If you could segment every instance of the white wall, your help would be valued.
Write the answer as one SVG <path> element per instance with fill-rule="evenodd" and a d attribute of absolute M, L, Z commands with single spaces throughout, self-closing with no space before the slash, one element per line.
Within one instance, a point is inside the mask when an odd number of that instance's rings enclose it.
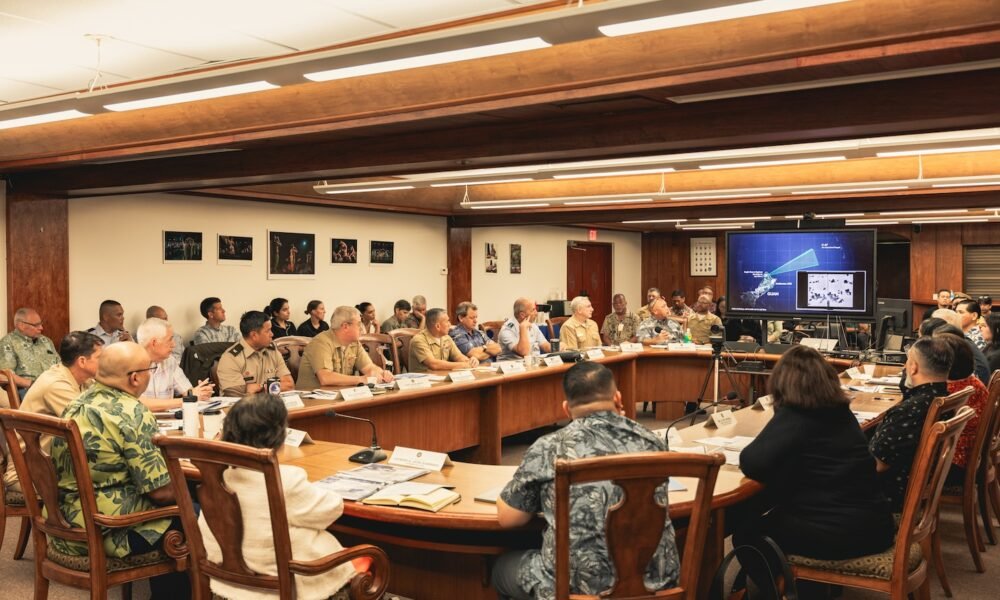
<path fill-rule="evenodd" d="M 7 268 L 6 243 L 6 182 L 0 178 L 0 264 L 3 268 L 3 275 L 0 279 L 0 301 L 6 310 L 7 303 L 6 278 Z M 0 319 L 0 335 L 7 333 L 7 319 Z"/>
<path fill-rule="evenodd" d="M 197 308 L 205 296 L 221 296 L 228 313 L 227 323 L 238 327 L 240 313 L 252 309 L 261 310 L 272 297 L 280 296 L 289 299 L 293 323 L 303 322 L 306 302 L 313 299 L 323 300 L 329 314 L 336 305 L 373 301 L 380 320 L 389 317 L 395 300 L 423 293 L 432 307 L 445 305 L 447 277 L 440 272 L 446 265 L 446 226 L 444 218 L 160 194 L 69 200 L 70 298 L 70 327 L 87 329 L 96 323 L 99 303 L 108 297 L 120 301 L 126 310 L 126 327 L 134 332 L 148 305 L 157 304 L 165 308 L 178 333 L 187 339 L 204 321 Z M 317 252 L 315 279 L 267 280 L 266 235 L 269 229 L 287 232 L 315 233 Z M 203 261 L 195 263 L 163 263 L 162 230 L 203 231 Z M 219 265 L 216 260 L 218 234 L 254 237 L 254 258 L 250 266 Z M 330 238 L 358 238 L 358 265 L 330 264 Z M 369 265 L 369 245 L 371 239 L 395 241 L 395 265 Z"/>
<path fill-rule="evenodd" d="M 480 321 L 504 319 L 511 314 L 513 302 L 517 297 L 526 296 L 541 302 L 551 299 L 566 298 L 567 257 L 567 240 L 587 241 L 587 229 L 578 228 L 540 226 L 477 228 L 472 230 L 472 300 L 478 305 Z M 599 230 L 597 241 L 612 243 L 612 293 L 624 293 L 633 311 L 641 307 L 641 234 L 635 233 Z M 522 247 L 522 274 L 510 274 L 509 243 L 520 243 Z M 498 274 L 485 273 L 485 243 L 495 243 L 498 256 Z"/>

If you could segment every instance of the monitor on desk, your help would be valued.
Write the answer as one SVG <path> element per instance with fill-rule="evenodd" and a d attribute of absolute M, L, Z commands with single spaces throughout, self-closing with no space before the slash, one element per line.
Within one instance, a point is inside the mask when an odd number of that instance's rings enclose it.
<path fill-rule="evenodd" d="M 901 299 L 879 298 L 876 304 L 876 344 L 879 349 L 899 349 L 897 348 L 887 348 L 887 342 L 894 336 L 898 337 L 909 335 L 912 331 L 912 322 L 913 308 L 912 301 L 908 299 Z"/>

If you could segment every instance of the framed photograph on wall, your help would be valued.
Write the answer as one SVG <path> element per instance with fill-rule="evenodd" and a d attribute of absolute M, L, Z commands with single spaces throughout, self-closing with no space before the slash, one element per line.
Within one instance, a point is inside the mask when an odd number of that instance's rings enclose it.
<path fill-rule="evenodd" d="M 164 262 L 193 262 L 202 260 L 202 232 L 194 232 L 167 231 L 163 231 L 163 258 Z"/>
<path fill-rule="evenodd" d="M 703 238 L 690 238 L 690 276 L 717 276 L 716 253 L 716 237 L 705 237 Z"/>
<path fill-rule="evenodd" d="M 510 244 L 510 274 L 520 274 L 521 272 L 522 246 L 519 244 Z"/>
<path fill-rule="evenodd" d="M 495 274 L 498 273 L 498 258 L 495 244 L 487 242 L 485 245 L 485 273 Z"/>
<path fill-rule="evenodd" d="M 315 276 L 315 234 L 268 231 L 268 279 L 311 278 Z"/>
<path fill-rule="evenodd" d="M 247 236 L 224 235 L 218 234 L 218 264 L 251 265 L 253 258 L 253 237 Z"/>
<path fill-rule="evenodd" d="M 357 239 L 343 239 L 333 238 L 331 246 L 331 262 L 341 264 L 357 264 Z"/>
<path fill-rule="evenodd" d="M 394 242 L 390 241 L 370 241 L 370 264 L 393 264 L 394 260 Z"/>

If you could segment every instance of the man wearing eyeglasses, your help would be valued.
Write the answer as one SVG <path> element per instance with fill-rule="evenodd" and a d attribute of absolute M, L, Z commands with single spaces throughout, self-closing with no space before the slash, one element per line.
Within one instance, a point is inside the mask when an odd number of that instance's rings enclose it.
<path fill-rule="evenodd" d="M 51 340 L 42 334 L 43 322 L 37 311 L 30 308 L 21 308 L 16 311 L 14 318 L 15 330 L 0 339 L 0 369 L 10 369 L 21 398 L 23 398 L 27 390 L 38 376 L 59 360 L 58 354 Z"/>

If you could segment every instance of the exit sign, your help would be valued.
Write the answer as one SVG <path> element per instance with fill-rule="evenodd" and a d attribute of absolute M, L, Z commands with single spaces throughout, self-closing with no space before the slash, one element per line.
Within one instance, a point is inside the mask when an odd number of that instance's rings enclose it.
<path fill-rule="evenodd" d="M 597 236 L 598 232 L 596 229 L 589 229 L 588 232 L 588 239 L 589 241 L 593 241 L 597 240 Z"/>

